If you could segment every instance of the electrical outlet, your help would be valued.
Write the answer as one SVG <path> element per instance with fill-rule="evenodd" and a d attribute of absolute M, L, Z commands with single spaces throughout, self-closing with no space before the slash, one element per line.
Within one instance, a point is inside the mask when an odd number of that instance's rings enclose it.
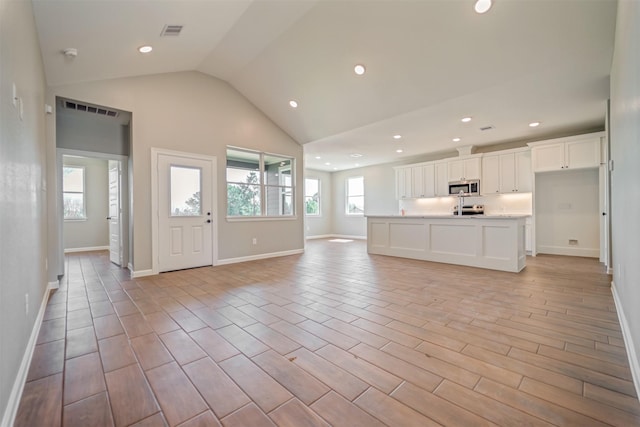
<path fill-rule="evenodd" d="M 255 245 L 257 245 L 257 238 L 254 237 L 252 240 L 252 244 Z"/>
<path fill-rule="evenodd" d="M 29 295 L 27 292 L 25 295 L 25 315 L 28 315 L 29 313 Z"/>

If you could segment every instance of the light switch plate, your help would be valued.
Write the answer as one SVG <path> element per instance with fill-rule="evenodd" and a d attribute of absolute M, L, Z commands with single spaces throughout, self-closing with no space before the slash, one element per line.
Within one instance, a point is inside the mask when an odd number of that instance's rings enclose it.
<path fill-rule="evenodd" d="M 13 83 L 12 86 L 12 103 L 14 107 L 17 107 L 18 102 L 17 93 L 17 88 L 15 83 Z"/>

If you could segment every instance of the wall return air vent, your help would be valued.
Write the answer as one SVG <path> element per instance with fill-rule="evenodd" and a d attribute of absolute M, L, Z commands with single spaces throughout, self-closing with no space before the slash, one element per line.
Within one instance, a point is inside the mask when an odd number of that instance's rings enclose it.
<path fill-rule="evenodd" d="M 66 109 L 69 109 L 79 111 L 83 111 L 89 113 L 116 118 L 120 114 L 116 111 L 110 110 L 104 108 L 88 105 L 70 101 L 64 101 L 64 105 Z"/>

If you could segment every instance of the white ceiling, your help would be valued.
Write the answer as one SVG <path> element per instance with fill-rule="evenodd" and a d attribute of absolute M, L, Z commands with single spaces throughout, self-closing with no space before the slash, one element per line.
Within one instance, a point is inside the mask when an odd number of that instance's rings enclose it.
<path fill-rule="evenodd" d="M 489 12 L 480 16 L 473 11 L 474 0 L 146 0 L 32 0 L 48 84 L 52 86 L 85 81 L 195 69 L 227 81 L 304 147 L 306 167 L 323 170 L 340 170 L 453 150 L 459 146 L 477 146 L 537 139 L 602 128 L 609 91 L 609 73 L 613 52 L 616 0 L 497 0 Z M 179 37 L 159 37 L 166 24 L 185 26 Z M 61 50 L 72 47 L 79 50 L 76 59 L 65 58 Z M 150 43 L 155 50 L 146 56 L 137 52 L 137 47 Z M 359 62 L 368 68 L 364 76 L 354 75 L 353 66 Z M 300 107 L 292 110 L 287 101 L 296 99 Z M 543 122 L 537 129 L 527 127 L 531 121 Z M 465 115 L 474 117 L 468 124 L 459 122 Z M 478 129 L 488 125 L 496 127 L 486 132 Z M 349 156 L 354 153 L 363 154 L 358 159 Z M 394 141 L 393 134 L 403 135 Z"/>

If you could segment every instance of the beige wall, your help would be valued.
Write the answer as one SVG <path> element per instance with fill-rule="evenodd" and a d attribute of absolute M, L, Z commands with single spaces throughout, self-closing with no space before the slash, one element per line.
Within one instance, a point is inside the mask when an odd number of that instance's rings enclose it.
<path fill-rule="evenodd" d="M 324 236 L 332 234 L 332 215 L 333 211 L 332 182 L 332 174 L 328 172 L 308 169 L 305 172 L 305 178 L 314 178 L 320 180 L 320 207 L 321 211 L 319 216 L 305 216 L 305 237 Z"/>
<path fill-rule="evenodd" d="M 625 339 L 629 350 L 636 388 L 640 393 L 640 262 L 640 223 L 637 218 L 640 207 L 640 117 L 640 47 L 640 2 L 627 0 L 618 2 L 618 11 L 614 55 L 611 73 L 611 106 L 610 125 L 611 157 L 614 167 L 611 174 L 612 198 L 611 209 L 612 219 L 612 258 L 614 287 L 624 316 L 621 320 L 627 326 Z"/>
<path fill-rule="evenodd" d="M 180 72 L 133 78 L 127 78 L 56 87 L 49 89 L 49 99 L 60 96 L 132 112 L 132 128 L 131 148 L 133 199 L 133 267 L 136 272 L 152 269 L 151 250 L 151 169 L 151 147 L 217 156 L 217 211 L 219 254 L 220 260 L 303 249 L 302 190 L 302 148 L 234 89 L 224 82 L 198 72 Z M 231 222 L 226 219 L 225 151 L 227 145 L 271 152 L 296 157 L 297 218 L 289 220 L 253 221 Z M 48 129 L 48 145 L 55 145 L 55 129 Z M 254 237 L 258 239 L 258 245 L 251 245 Z"/>
<path fill-rule="evenodd" d="M 18 376 L 26 372 L 21 370 L 21 365 L 47 286 L 45 269 L 46 251 L 46 201 L 45 120 L 44 108 L 45 82 L 42 61 L 33 19 L 31 1 L 0 0 L 0 326 L 0 417 L 3 426 L 11 415 L 6 409 L 21 397 L 11 393 Z M 14 82 L 23 105 L 23 118 L 19 118 L 19 109 L 12 105 L 12 86 Z M 29 312 L 25 311 L 25 297 L 29 294 Z"/>
<path fill-rule="evenodd" d="M 109 246 L 109 229 L 107 220 L 109 205 L 109 194 L 108 161 L 103 159 L 72 157 L 64 156 L 64 165 L 85 166 L 85 204 L 87 219 L 79 221 L 64 221 L 63 234 L 64 249 L 76 249 L 102 247 Z"/>

